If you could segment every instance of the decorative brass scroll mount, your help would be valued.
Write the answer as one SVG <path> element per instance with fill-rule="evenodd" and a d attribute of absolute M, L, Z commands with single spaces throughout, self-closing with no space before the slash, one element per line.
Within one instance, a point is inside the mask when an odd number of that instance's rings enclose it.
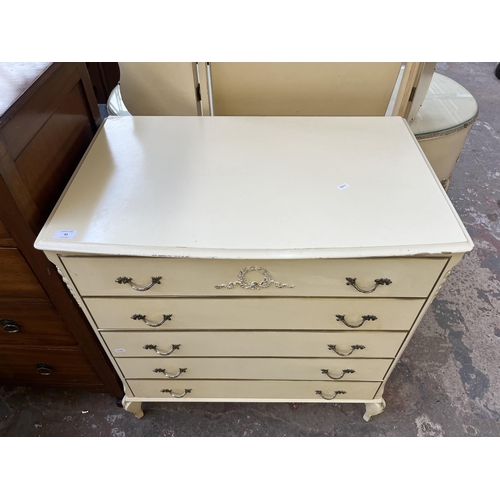
<path fill-rule="evenodd" d="M 257 290 L 270 287 L 272 283 L 278 288 L 292 288 L 295 286 L 279 282 L 273 279 L 270 273 L 266 269 L 256 266 L 248 266 L 239 271 L 238 276 L 238 280 L 227 284 L 216 285 L 215 288 L 220 289 L 224 288 L 229 289 L 233 289 L 237 285 L 245 289 L 253 289 Z M 264 279 L 260 282 L 255 281 L 249 282 L 245 279 L 246 274 L 251 271 L 256 271 L 260 273 L 264 276 Z"/>

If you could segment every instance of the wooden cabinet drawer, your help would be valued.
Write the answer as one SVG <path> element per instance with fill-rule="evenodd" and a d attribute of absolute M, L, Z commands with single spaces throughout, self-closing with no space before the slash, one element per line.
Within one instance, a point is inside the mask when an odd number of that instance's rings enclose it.
<path fill-rule="evenodd" d="M 21 254 L 17 249 L 10 249 L 4 248 L 0 250 L 0 299 L 10 299 L 48 301 L 48 298 L 40 284 L 32 272 L 31 269 Z"/>
<path fill-rule="evenodd" d="M 334 379 L 342 380 L 375 381 L 382 381 L 392 361 L 391 359 L 360 359 L 290 358 L 179 358 L 172 359 L 128 358 L 121 358 L 117 360 L 125 378 L 130 379 L 161 379 L 168 380 L 174 378 L 179 380 L 200 379 L 235 379 L 258 380 L 321 380 L 326 381 Z"/>
<path fill-rule="evenodd" d="M 410 328 L 425 300 L 417 299 L 365 299 L 241 298 L 182 299 L 178 298 L 119 299 L 87 298 L 85 301 L 99 329 L 168 329 L 191 330 L 208 329 L 221 330 L 232 329 L 245 330 L 258 329 L 307 330 L 349 330 L 345 323 L 354 326 L 362 324 L 362 330 L 406 330 Z M 148 326 L 144 321 L 154 324 L 158 324 L 164 321 L 159 327 Z M 168 315 L 172 315 L 170 320 L 163 321 Z M 343 322 L 336 316 L 343 316 Z"/>
<path fill-rule="evenodd" d="M 448 259 L 442 258 L 388 258 L 366 259 L 280 260 L 248 261 L 238 260 L 96 257 L 62 257 L 65 265 L 83 296 L 101 296 L 105 295 L 124 296 L 286 296 L 405 297 L 427 297 Z M 379 285 L 371 294 L 365 294 L 348 284 L 346 278 L 352 278 L 360 289 L 369 290 L 377 285 L 374 280 L 383 279 L 390 280 L 390 284 Z M 162 277 L 150 288 L 143 292 L 132 289 L 132 284 L 145 288 L 153 283 L 152 277 Z M 245 288 L 236 283 L 253 283 L 264 283 L 259 289 Z M 130 278 L 131 283 L 116 283 L 117 278 Z M 244 270 L 257 267 L 262 270 Z M 284 283 L 293 287 L 281 287 Z M 225 285 L 230 287 L 216 288 Z"/>
<path fill-rule="evenodd" d="M 48 304 L 24 303 L 0 302 L 0 319 L 4 320 L 0 326 L 0 345 L 49 346 L 64 346 L 76 345 L 76 341 L 56 310 L 52 305 Z"/>
<path fill-rule="evenodd" d="M 102 383 L 82 352 L 78 349 L 67 350 L 59 349 L 34 349 L 10 347 L 1 347 L 0 352 L 0 382 L 17 383 L 21 385 L 24 383 L 46 385 L 75 386 L 98 385 Z"/>
<path fill-rule="evenodd" d="M 216 381 L 186 380 L 167 380 L 163 381 L 153 380 L 132 380 L 128 381 L 135 397 L 174 401 L 187 401 L 222 400 L 276 402 L 280 401 L 303 402 L 323 402 L 327 401 L 316 391 L 321 391 L 322 395 L 332 401 L 341 400 L 368 400 L 373 399 L 381 383 L 379 382 L 292 381 L 244 381 L 220 380 Z M 186 391 L 185 397 L 179 398 L 163 390 L 171 390 L 175 395 L 180 396 Z"/>
<path fill-rule="evenodd" d="M 202 332 L 102 332 L 103 337 L 111 353 L 115 358 L 130 357 L 154 357 L 160 359 L 167 358 L 158 354 L 155 350 L 165 353 L 172 351 L 168 358 L 187 357 L 306 357 L 335 358 L 394 358 L 406 336 L 406 332 L 288 332 L 281 331 L 223 332 L 200 331 Z M 144 346 L 156 346 L 156 350 L 151 348 L 144 349 Z"/>
<path fill-rule="evenodd" d="M 7 229 L 1 219 L 0 221 L 0 247 L 11 247 L 16 246 L 14 241 L 13 239 L 7 230 Z"/>

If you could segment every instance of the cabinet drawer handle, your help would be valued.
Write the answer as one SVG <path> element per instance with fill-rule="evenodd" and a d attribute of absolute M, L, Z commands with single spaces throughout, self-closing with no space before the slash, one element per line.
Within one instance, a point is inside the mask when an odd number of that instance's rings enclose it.
<path fill-rule="evenodd" d="M 178 378 L 181 374 L 186 372 L 187 370 L 187 368 L 179 368 L 177 373 L 175 375 L 171 375 L 168 373 L 167 373 L 166 369 L 161 368 L 157 368 L 153 370 L 153 372 L 158 373 L 163 373 L 166 378 L 173 379 Z"/>
<path fill-rule="evenodd" d="M 352 345 L 350 351 L 346 353 L 341 353 L 343 352 L 338 351 L 336 345 L 329 344 L 328 347 L 329 350 L 333 350 L 337 355 L 344 357 L 350 356 L 355 350 L 361 350 L 365 349 L 365 346 L 361 345 Z"/>
<path fill-rule="evenodd" d="M 50 365 L 42 363 L 37 363 L 36 365 L 36 369 L 39 374 L 43 376 L 47 376 L 52 374 L 53 369 Z"/>
<path fill-rule="evenodd" d="M 385 278 L 376 279 L 374 280 L 375 284 L 372 288 L 366 290 L 359 287 L 356 283 L 356 278 L 345 277 L 346 281 L 347 281 L 346 285 L 351 286 L 353 286 L 358 292 L 363 293 L 372 293 L 376 290 L 379 285 L 389 285 L 393 282 L 389 279 Z"/>
<path fill-rule="evenodd" d="M 19 326 L 15 321 L 8 319 L 0 319 L 0 323 L 2 324 L 3 330 L 4 332 L 9 333 L 16 333 L 20 331 L 20 327 Z"/>
<path fill-rule="evenodd" d="M 372 315 L 366 315 L 362 316 L 362 321 L 357 324 L 354 325 L 349 323 L 345 320 L 345 315 L 336 315 L 337 321 L 340 321 L 348 327 L 351 328 L 359 328 L 367 321 L 373 321 L 377 320 L 377 317 Z"/>
<path fill-rule="evenodd" d="M 119 277 L 114 281 L 120 284 L 129 284 L 131 288 L 137 291 L 142 292 L 148 291 L 150 289 L 156 284 L 161 284 L 161 276 L 157 276 L 155 277 L 151 277 L 151 283 L 145 287 L 141 287 L 132 282 L 132 278 L 128 277 Z"/>
<path fill-rule="evenodd" d="M 179 395 L 174 393 L 172 389 L 162 389 L 161 392 L 164 393 L 170 393 L 173 397 L 178 398 L 182 398 L 187 394 L 192 392 L 192 389 L 185 389 L 183 393 Z"/>
<path fill-rule="evenodd" d="M 325 396 L 321 390 L 315 390 L 316 394 L 321 396 L 323 399 L 328 400 L 332 400 L 336 398 L 339 394 L 346 394 L 346 391 L 339 390 L 334 392 L 334 393 L 333 397 L 329 397 Z"/>
<path fill-rule="evenodd" d="M 163 318 L 164 319 L 157 323 L 150 323 L 147 319 L 145 315 L 141 314 L 135 314 L 131 316 L 131 319 L 136 320 L 140 320 L 144 321 L 145 324 L 150 327 L 158 327 L 164 324 L 167 320 L 171 320 L 172 314 L 165 315 L 164 313 Z"/>
<path fill-rule="evenodd" d="M 355 373 L 355 371 L 351 369 L 346 369 L 342 370 L 342 374 L 339 376 L 333 376 L 330 374 L 328 369 L 321 369 L 321 373 L 326 375 L 331 379 L 335 380 L 339 380 L 343 378 L 346 374 L 351 374 Z"/>
<path fill-rule="evenodd" d="M 157 349 L 157 345 L 149 344 L 148 345 L 144 345 L 143 348 L 147 350 L 150 349 L 154 350 L 157 354 L 163 356 L 167 356 L 171 354 L 174 350 L 178 350 L 180 348 L 181 344 L 172 344 L 172 348 L 167 352 L 161 351 Z"/>

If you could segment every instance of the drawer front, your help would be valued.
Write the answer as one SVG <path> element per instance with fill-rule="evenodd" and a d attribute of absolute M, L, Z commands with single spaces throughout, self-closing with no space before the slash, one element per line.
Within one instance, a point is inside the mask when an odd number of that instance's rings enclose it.
<path fill-rule="evenodd" d="M 33 349 L 9 347 L 1 347 L 0 352 L 0 382 L 10 382 L 46 385 L 71 386 L 80 385 L 85 386 L 102 384 L 94 370 L 80 350 L 76 349 L 69 350 L 55 349 Z"/>
<path fill-rule="evenodd" d="M 168 380 L 164 381 L 152 380 L 128 380 L 135 397 L 172 401 L 223 400 L 232 399 L 242 401 L 248 400 L 259 401 L 265 401 L 320 402 L 344 400 L 368 400 L 373 399 L 380 385 L 380 382 L 350 382 L 320 381 L 232 381 L 222 380 L 214 381 Z M 171 390 L 172 393 L 167 392 L 163 390 Z M 321 394 L 316 393 L 321 390 Z"/>
<path fill-rule="evenodd" d="M 48 301 L 46 294 L 31 270 L 31 269 L 21 254 L 17 249 L 12 249 L 2 248 L 0 251 L 0 299 L 18 299 Z"/>
<path fill-rule="evenodd" d="M 0 317 L 3 321 L 0 325 L 0 345 L 55 346 L 76 345 L 76 341 L 53 306 L 49 304 L 23 303 L 0 302 Z"/>
<path fill-rule="evenodd" d="M 361 325 L 362 330 L 408 330 L 425 301 L 421 299 L 305 299 L 301 298 L 287 299 L 280 298 L 196 299 L 166 298 L 121 299 L 87 298 L 85 301 L 99 329 L 170 329 L 187 330 L 212 329 L 216 330 L 233 329 L 249 330 L 254 329 L 307 330 L 347 330 L 352 326 Z M 157 327 L 148 326 L 145 321 L 154 324 L 164 323 Z M 170 320 L 164 319 L 172 315 Z M 343 316 L 342 321 L 337 316 Z M 363 316 L 370 318 L 364 320 Z"/>
<path fill-rule="evenodd" d="M 257 296 L 288 296 L 405 297 L 427 297 L 448 259 L 414 258 L 373 259 L 275 260 L 255 261 L 151 258 L 67 257 L 63 260 L 82 296 Z M 355 285 L 362 290 L 369 291 L 376 286 L 372 293 L 364 293 L 349 285 L 346 278 L 356 279 Z M 248 288 L 252 282 L 263 283 L 257 288 Z M 383 279 L 391 281 L 379 285 L 374 281 Z M 135 290 L 132 285 L 141 288 L 150 288 L 144 291 Z M 153 277 L 160 277 L 155 284 Z"/>
<path fill-rule="evenodd" d="M 8 233 L 7 229 L 1 219 L 0 221 L 0 247 L 11 247 L 16 246 L 14 241 L 10 234 Z"/>
<path fill-rule="evenodd" d="M 406 332 L 285 332 L 267 331 L 245 332 L 218 332 L 203 331 L 199 332 L 102 332 L 103 337 L 114 358 L 135 357 L 153 357 L 160 359 L 184 357 L 311 357 L 348 359 L 353 358 L 394 358 L 406 337 Z M 164 353 L 172 352 L 166 356 L 159 355 L 157 351 Z M 156 350 L 150 347 L 145 350 L 144 346 L 156 346 Z"/>
<path fill-rule="evenodd" d="M 135 358 L 123 358 L 116 360 L 126 379 L 161 379 L 168 380 L 174 378 L 179 380 L 200 379 L 235 379 L 258 380 L 351 380 L 382 381 L 392 361 L 388 359 L 361 359 L 295 358 L 187 358 L 165 359 Z"/>

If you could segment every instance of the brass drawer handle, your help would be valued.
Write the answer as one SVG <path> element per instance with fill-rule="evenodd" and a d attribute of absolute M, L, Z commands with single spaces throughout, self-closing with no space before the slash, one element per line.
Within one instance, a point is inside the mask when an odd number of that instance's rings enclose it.
<path fill-rule="evenodd" d="M 154 324 L 149 322 L 146 317 L 145 315 L 139 314 L 134 314 L 131 318 L 131 319 L 136 320 L 140 320 L 144 321 L 145 324 L 150 327 L 158 327 L 164 324 L 167 320 L 171 320 L 172 314 L 165 315 L 164 313 L 163 318 L 164 319 L 159 322 Z"/>
<path fill-rule="evenodd" d="M 339 380 L 343 378 L 346 374 L 350 374 L 355 373 L 355 371 L 351 369 L 346 369 L 342 370 L 342 374 L 339 376 L 333 376 L 330 374 L 328 369 L 321 369 L 321 373 L 326 375 L 331 379 L 335 380 Z"/>
<path fill-rule="evenodd" d="M 170 393 L 173 397 L 178 398 L 182 398 L 187 394 L 192 392 L 192 389 L 185 389 L 183 393 L 179 395 L 174 393 L 172 389 L 162 389 L 161 392 L 164 393 Z"/>
<path fill-rule="evenodd" d="M 377 317 L 372 315 L 366 315 L 362 316 L 362 321 L 357 324 L 354 325 L 349 323 L 345 320 L 345 315 L 336 315 L 337 321 L 340 321 L 348 327 L 351 328 L 359 328 L 367 321 L 373 321 L 377 320 Z"/>
<path fill-rule="evenodd" d="M 361 350 L 365 349 L 365 346 L 361 345 L 352 345 L 350 351 L 346 353 L 341 353 L 343 352 L 338 351 L 336 345 L 329 344 L 328 347 L 329 350 L 333 350 L 337 355 L 344 357 L 350 356 L 355 350 Z"/>
<path fill-rule="evenodd" d="M 258 290 L 269 287 L 272 283 L 278 288 L 292 288 L 295 286 L 279 282 L 274 280 L 271 275 L 266 269 L 256 266 L 248 266 L 239 271 L 238 276 L 238 280 L 227 284 L 216 285 L 215 288 L 220 289 L 224 288 L 229 289 L 233 289 L 235 285 L 239 285 L 241 288 Z M 260 273 L 264 276 L 264 279 L 260 282 L 255 281 L 249 282 L 245 279 L 245 275 L 251 271 L 256 271 Z"/>
<path fill-rule="evenodd" d="M 167 352 L 161 351 L 157 349 L 157 345 L 149 344 L 148 345 L 144 345 L 143 348 L 147 350 L 150 349 L 154 350 L 157 354 L 163 356 L 167 356 L 169 355 L 180 348 L 181 344 L 172 344 L 172 348 L 168 351 Z"/>
<path fill-rule="evenodd" d="M 8 319 L 0 319 L 0 324 L 2 324 L 3 330 L 4 332 L 9 333 L 16 333 L 20 331 L 20 327 L 19 326 L 15 321 Z"/>
<path fill-rule="evenodd" d="M 332 400 L 336 398 L 339 394 L 346 394 L 346 391 L 339 390 L 334 392 L 334 393 L 333 397 L 329 397 L 325 396 L 321 390 L 317 390 L 314 392 L 318 395 L 320 395 L 323 399 L 328 400 Z"/>
<path fill-rule="evenodd" d="M 366 290 L 359 287 L 356 283 L 356 278 L 345 277 L 348 286 L 353 286 L 358 292 L 363 293 L 372 293 L 376 290 L 378 286 L 383 285 L 389 285 L 393 282 L 389 279 L 385 278 L 376 279 L 374 280 L 375 284 L 372 288 Z"/>
<path fill-rule="evenodd" d="M 43 376 L 48 376 L 52 374 L 53 369 L 50 365 L 42 363 L 37 363 L 36 365 L 36 369 L 39 374 Z"/>
<path fill-rule="evenodd" d="M 157 368 L 153 370 L 153 372 L 158 373 L 163 373 L 166 378 L 173 379 L 178 378 L 181 374 L 186 372 L 187 370 L 187 368 L 179 368 L 178 372 L 174 375 L 169 375 L 171 374 L 167 373 L 166 369 L 161 368 Z"/>
<path fill-rule="evenodd" d="M 128 277 L 119 277 L 114 281 L 120 284 L 129 284 L 131 287 L 133 289 L 140 292 L 148 291 L 150 289 L 156 284 L 161 284 L 161 276 L 157 276 L 155 277 L 151 277 L 151 283 L 145 287 L 141 287 L 132 282 L 132 278 Z"/>

